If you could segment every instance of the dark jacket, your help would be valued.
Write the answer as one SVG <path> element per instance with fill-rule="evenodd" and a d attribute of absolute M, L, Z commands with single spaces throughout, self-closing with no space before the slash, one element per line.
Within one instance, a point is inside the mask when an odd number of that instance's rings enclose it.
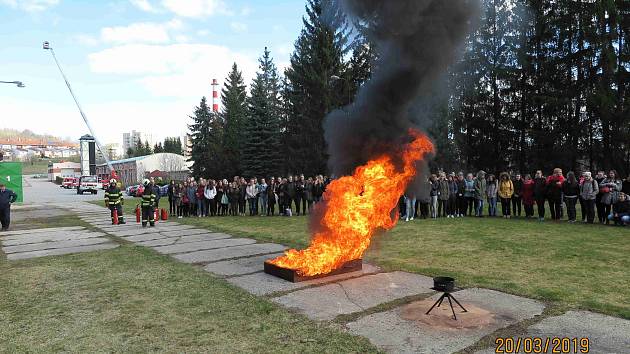
<path fill-rule="evenodd" d="M 287 182 L 286 185 L 286 192 L 287 196 L 293 199 L 296 195 L 296 183 L 294 182 Z"/>
<path fill-rule="evenodd" d="M 580 193 L 580 186 L 578 182 L 577 181 L 573 184 L 571 184 L 568 180 L 563 183 L 562 188 L 562 193 L 563 193 L 565 197 L 575 197 L 579 195 Z"/>
<path fill-rule="evenodd" d="M 620 201 L 619 201 L 614 204 L 613 205 L 613 213 L 616 214 L 630 214 L 630 200 L 626 200 L 622 202 Z"/>
<path fill-rule="evenodd" d="M 5 189 L 4 193 L 0 191 L 0 209 L 3 209 L 11 206 L 9 205 L 11 204 L 17 200 L 17 196 L 13 191 L 9 189 Z"/>
<path fill-rule="evenodd" d="M 546 198 L 546 179 L 542 177 L 540 177 L 534 179 L 534 188 L 533 195 L 535 200 L 542 200 Z"/>
<path fill-rule="evenodd" d="M 523 179 L 517 180 L 515 179 L 511 182 L 513 182 L 514 194 L 513 196 L 516 197 L 522 197 L 523 181 Z"/>
<path fill-rule="evenodd" d="M 466 186 L 465 179 L 460 180 L 458 179 L 456 183 L 457 183 L 457 197 L 463 197 L 466 189 Z"/>

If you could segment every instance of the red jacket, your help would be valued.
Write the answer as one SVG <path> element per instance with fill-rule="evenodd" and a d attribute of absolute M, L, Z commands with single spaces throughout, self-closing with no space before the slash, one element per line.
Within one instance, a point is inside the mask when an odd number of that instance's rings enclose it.
<path fill-rule="evenodd" d="M 524 181 L 521 193 L 522 199 L 524 204 L 527 205 L 534 205 L 534 200 L 533 196 L 534 188 L 534 183 L 533 179 L 528 181 Z"/>

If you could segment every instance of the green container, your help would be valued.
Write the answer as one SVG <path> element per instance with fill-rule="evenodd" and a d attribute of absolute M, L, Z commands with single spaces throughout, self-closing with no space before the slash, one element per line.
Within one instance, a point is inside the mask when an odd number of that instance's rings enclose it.
<path fill-rule="evenodd" d="M 6 185 L 7 189 L 9 189 L 16 193 L 18 197 L 16 202 L 23 203 L 22 167 L 22 163 L 18 162 L 0 162 L 0 182 Z"/>

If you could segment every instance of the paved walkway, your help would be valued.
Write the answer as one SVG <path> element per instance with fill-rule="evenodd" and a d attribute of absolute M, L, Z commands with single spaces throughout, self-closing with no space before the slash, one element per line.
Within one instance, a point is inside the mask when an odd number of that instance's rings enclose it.
<path fill-rule="evenodd" d="M 142 228 L 132 220 L 126 225 L 112 226 L 105 209 L 88 203 L 79 202 L 62 206 L 77 213 L 81 219 L 106 233 L 170 256 L 182 262 L 200 265 L 206 270 L 253 294 L 266 297 L 274 302 L 319 321 L 335 321 L 342 324 L 347 331 L 367 338 L 378 347 L 391 353 L 448 353 L 479 348 L 476 353 L 495 353 L 493 341 L 476 344 L 483 338 L 500 331 L 501 335 L 527 337 L 556 337 L 589 338 L 589 353 L 630 353 L 630 321 L 589 312 L 568 312 L 559 316 L 544 316 L 545 305 L 538 301 L 487 289 L 462 289 L 453 294 L 470 311 L 458 314 L 458 321 L 451 320 L 450 308 L 443 306 L 433 310 L 429 316 L 424 314 L 440 295 L 429 288 L 433 285 L 432 278 L 405 272 L 383 272 L 373 265 L 365 264 L 362 271 L 297 283 L 291 283 L 262 272 L 264 260 L 279 256 L 286 246 L 270 243 L 259 243 L 252 239 L 235 237 L 169 221 L 157 223 L 155 228 Z M 20 239 L 19 232 L 3 237 L 3 249 L 13 250 L 8 256 L 42 251 L 36 246 L 42 242 L 56 243 L 59 248 L 47 248 L 43 251 L 55 254 L 78 247 L 94 247 L 112 244 L 108 242 L 98 243 L 103 233 L 88 232 L 81 228 L 63 229 L 64 237 L 44 231 L 29 234 L 32 243 L 11 245 L 10 241 Z"/>

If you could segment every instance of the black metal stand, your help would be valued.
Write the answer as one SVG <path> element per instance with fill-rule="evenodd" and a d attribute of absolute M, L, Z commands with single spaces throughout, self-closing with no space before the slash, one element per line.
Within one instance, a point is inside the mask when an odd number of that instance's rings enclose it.
<path fill-rule="evenodd" d="M 463 311 L 464 312 L 468 312 L 458 301 L 455 297 L 448 292 L 444 292 L 443 294 L 433 305 L 426 313 L 428 315 L 436 306 L 439 307 L 442 303 L 444 299 L 445 298 L 449 298 L 448 299 L 453 316 L 453 319 L 457 320 L 456 314 L 455 314 L 453 306 L 451 299 L 456 302 Z"/>

